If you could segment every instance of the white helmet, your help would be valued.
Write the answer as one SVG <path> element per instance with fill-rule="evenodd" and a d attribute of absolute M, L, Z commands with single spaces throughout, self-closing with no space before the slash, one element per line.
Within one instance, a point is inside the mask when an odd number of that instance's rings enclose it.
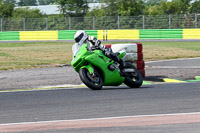
<path fill-rule="evenodd" d="M 82 45 L 88 37 L 88 36 L 85 31 L 81 30 L 80 30 L 76 32 L 74 36 L 75 42 L 79 44 L 80 45 Z"/>

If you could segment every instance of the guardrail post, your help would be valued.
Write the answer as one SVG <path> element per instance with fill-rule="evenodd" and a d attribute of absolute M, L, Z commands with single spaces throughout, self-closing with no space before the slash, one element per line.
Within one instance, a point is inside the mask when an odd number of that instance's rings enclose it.
<path fill-rule="evenodd" d="M 103 41 L 105 41 L 105 34 L 103 29 Z"/>
<path fill-rule="evenodd" d="M 104 30 L 103 31 L 103 41 L 107 41 L 108 39 L 108 34 L 106 29 Z"/>
<path fill-rule="evenodd" d="M 143 29 L 145 29 L 145 15 L 143 15 Z"/>
<path fill-rule="evenodd" d="M 120 29 L 120 16 L 118 14 L 118 29 Z"/>
<path fill-rule="evenodd" d="M 108 41 L 108 34 L 106 29 L 106 41 Z"/>
<path fill-rule="evenodd" d="M 169 29 L 171 29 L 171 14 L 169 14 Z"/>
<path fill-rule="evenodd" d="M 3 18 L 1 18 L 1 33 L 3 30 Z"/>
<path fill-rule="evenodd" d="M 26 19 L 27 18 L 23 17 L 23 30 L 26 31 Z"/>
<path fill-rule="evenodd" d="M 46 30 L 48 30 L 48 15 L 46 18 Z"/>
<path fill-rule="evenodd" d="M 195 28 L 198 28 L 198 17 L 196 13 L 195 14 Z"/>
<path fill-rule="evenodd" d="M 71 17 L 69 17 L 69 30 L 71 30 Z"/>
<path fill-rule="evenodd" d="M 95 30 L 95 16 L 93 16 L 93 30 Z"/>
<path fill-rule="evenodd" d="M 65 16 L 65 23 L 67 29 L 67 16 Z"/>

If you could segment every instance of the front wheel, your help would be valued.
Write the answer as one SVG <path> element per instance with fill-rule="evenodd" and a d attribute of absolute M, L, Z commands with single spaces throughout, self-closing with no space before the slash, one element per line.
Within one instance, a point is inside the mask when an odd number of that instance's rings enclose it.
<path fill-rule="evenodd" d="M 93 90 L 101 90 L 101 89 L 103 85 L 103 81 L 101 76 L 94 68 L 94 73 L 92 74 L 90 74 L 88 70 L 86 68 L 82 68 L 81 70 L 80 68 L 79 74 L 80 78 L 84 84 L 88 87 Z"/>
<path fill-rule="evenodd" d="M 124 83 L 131 88 L 138 88 L 142 85 L 143 81 L 143 78 L 141 74 L 137 69 L 137 68 L 130 63 L 126 63 L 125 69 L 126 68 L 131 68 L 135 70 L 135 72 L 133 72 L 127 73 L 127 76 L 125 76 L 125 80 Z"/>

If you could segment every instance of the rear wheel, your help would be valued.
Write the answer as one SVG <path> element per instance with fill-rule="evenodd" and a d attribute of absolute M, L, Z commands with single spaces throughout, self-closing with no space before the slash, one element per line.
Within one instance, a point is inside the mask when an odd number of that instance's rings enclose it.
<path fill-rule="evenodd" d="M 103 81 L 101 76 L 98 71 L 96 71 L 95 67 L 94 69 L 94 73 L 92 74 L 90 74 L 88 70 L 85 68 L 81 69 L 80 68 L 79 74 L 80 78 L 84 84 L 88 87 L 93 90 L 101 90 L 101 89 L 103 85 Z"/>
<path fill-rule="evenodd" d="M 135 72 L 126 73 L 128 74 L 125 76 L 125 80 L 124 83 L 131 88 L 138 88 L 142 85 L 143 81 L 143 78 L 141 74 L 137 69 L 137 68 L 130 63 L 126 63 L 125 69 L 126 68 L 131 68 L 135 70 Z"/>

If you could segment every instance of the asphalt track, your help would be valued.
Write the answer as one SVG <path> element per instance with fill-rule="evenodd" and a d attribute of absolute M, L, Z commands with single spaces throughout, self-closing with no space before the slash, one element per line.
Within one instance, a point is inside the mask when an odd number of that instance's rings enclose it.
<path fill-rule="evenodd" d="M 74 74 L 69 68 L 69 70 L 63 67 L 43 69 L 37 73 L 38 69 L 34 70 L 4 71 L 0 71 L 1 77 L 0 75 L 1 90 L 9 90 L 4 92 L 0 92 L 0 132 L 17 132 L 17 131 L 25 133 L 64 133 L 68 132 L 72 133 L 95 132 L 108 132 L 119 133 L 123 132 L 146 133 L 158 133 L 162 132 L 171 133 L 199 133 L 200 129 L 200 82 L 172 83 L 172 84 L 160 82 L 157 81 L 170 77 L 185 80 L 190 79 L 195 76 L 200 76 L 200 58 L 193 59 L 188 59 L 170 60 L 155 62 L 150 62 L 146 63 L 146 67 L 147 79 L 155 80 L 155 83 L 150 85 L 144 85 L 138 89 L 130 89 L 124 86 L 116 87 L 105 87 L 100 91 L 93 91 L 87 88 L 65 88 L 45 90 L 35 89 L 36 90 L 24 89 L 28 86 L 33 87 L 43 84 L 60 83 L 60 81 L 66 82 L 66 78 L 72 77 L 68 80 L 71 82 L 80 84 L 76 75 L 73 77 L 64 73 L 70 72 Z M 51 78 L 52 74 L 55 78 Z M 12 89 L 18 89 L 17 91 Z"/>
<path fill-rule="evenodd" d="M 138 89 L 130 89 L 124 86 L 118 87 L 106 87 L 99 91 L 93 91 L 86 88 L 72 88 L 56 90 L 25 91 L 11 92 L 0 92 L 0 132 L 8 131 L 15 132 L 17 131 L 29 133 L 43 133 L 56 132 L 60 133 L 69 132 L 112 132 L 119 133 L 124 132 L 151 133 L 158 132 L 189 133 L 198 133 L 200 130 L 200 82 L 195 82 L 191 83 L 162 84 L 144 85 Z"/>
<path fill-rule="evenodd" d="M 0 71 L 0 91 L 9 90 L 28 90 L 36 88 L 41 88 L 49 86 L 63 86 L 68 86 L 68 84 L 80 85 L 82 83 L 79 77 L 79 76 L 71 66 L 62 66 L 58 67 L 47 68 L 35 69 L 16 70 L 4 71 Z M 145 66 L 146 74 L 145 81 L 156 82 L 164 82 L 163 78 L 168 78 L 182 80 L 194 80 L 196 76 L 200 76 L 200 58 L 192 58 L 190 59 L 185 59 L 167 60 L 163 61 L 145 62 Z"/>

